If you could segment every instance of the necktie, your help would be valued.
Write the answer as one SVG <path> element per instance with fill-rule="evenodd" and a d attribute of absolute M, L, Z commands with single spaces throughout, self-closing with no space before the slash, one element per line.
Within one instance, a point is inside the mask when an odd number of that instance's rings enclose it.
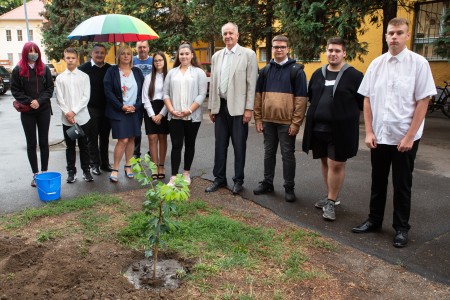
<path fill-rule="evenodd" d="M 222 75 L 221 73 L 220 92 L 224 95 L 227 91 L 229 75 L 229 73 L 232 61 L 232 56 L 233 52 L 229 51 L 227 51 L 226 56 L 226 61 L 223 66 Z"/>

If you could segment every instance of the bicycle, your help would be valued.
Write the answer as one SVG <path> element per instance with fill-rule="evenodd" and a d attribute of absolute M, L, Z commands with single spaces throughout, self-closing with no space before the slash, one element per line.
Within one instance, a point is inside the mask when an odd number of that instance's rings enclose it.
<path fill-rule="evenodd" d="M 428 112 L 431 113 L 437 110 L 441 110 L 443 114 L 449 118 L 450 118 L 450 99 L 449 82 L 445 81 L 444 81 L 446 85 L 445 86 L 445 87 L 436 86 L 436 87 L 438 94 L 430 99 L 430 101 L 428 105 Z"/>

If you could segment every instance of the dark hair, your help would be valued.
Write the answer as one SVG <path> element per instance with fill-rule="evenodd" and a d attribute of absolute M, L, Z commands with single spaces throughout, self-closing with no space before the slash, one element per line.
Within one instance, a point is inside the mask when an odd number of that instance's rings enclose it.
<path fill-rule="evenodd" d="M 341 45 L 343 51 L 346 51 L 346 44 L 345 40 L 340 37 L 331 37 L 333 38 L 329 38 L 327 42 L 327 48 L 328 46 L 328 45 L 333 44 Z"/>
<path fill-rule="evenodd" d="M 155 90 L 156 71 L 155 62 L 155 57 L 158 55 L 162 57 L 164 61 L 163 74 L 163 78 L 164 80 L 167 74 L 167 62 L 165 54 L 161 51 L 157 51 L 153 56 L 152 69 L 151 76 L 151 80 L 148 93 L 149 99 L 152 100 Z"/>
<path fill-rule="evenodd" d="M 193 57 L 191 61 L 191 65 L 196 67 L 201 68 L 201 66 L 197 59 L 197 57 L 193 47 L 190 42 L 183 41 L 179 47 L 177 52 L 176 55 L 173 67 L 175 68 L 176 67 L 180 66 L 181 63 L 179 57 L 179 51 L 184 48 L 188 48 L 193 54 Z"/>
<path fill-rule="evenodd" d="M 107 51 L 106 46 L 102 44 L 98 43 L 97 43 L 93 45 L 91 51 L 96 47 L 100 47 L 105 49 L 105 51 Z"/>
<path fill-rule="evenodd" d="M 72 53 L 76 55 L 77 57 L 78 55 L 77 49 L 76 51 L 74 48 L 69 47 L 64 50 L 64 54 L 67 53 Z"/>
<path fill-rule="evenodd" d="M 44 75 L 45 67 L 44 63 L 42 61 L 41 56 L 41 52 L 38 46 L 33 42 L 27 42 L 23 47 L 21 55 L 21 59 L 18 64 L 20 69 L 19 76 L 25 77 L 29 77 L 28 60 L 28 55 L 30 51 L 34 48 L 34 49 L 38 55 L 38 60 L 34 63 L 35 67 L 34 67 L 37 76 L 42 76 Z"/>
<path fill-rule="evenodd" d="M 140 40 L 142 41 L 137 41 L 135 45 L 136 49 L 138 46 L 137 47 L 138 43 L 141 43 L 146 42 L 148 47 L 149 47 L 149 44 L 147 40 Z"/>
<path fill-rule="evenodd" d="M 282 42 L 286 42 L 287 46 L 289 43 L 289 41 L 287 37 L 283 35 L 279 35 L 275 36 L 272 40 L 272 43 L 276 41 Z"/>

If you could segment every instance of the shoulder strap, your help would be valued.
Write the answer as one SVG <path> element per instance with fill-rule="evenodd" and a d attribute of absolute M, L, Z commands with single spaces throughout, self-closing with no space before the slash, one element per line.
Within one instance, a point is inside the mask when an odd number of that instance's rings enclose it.
<path fill-rule="evenodd" d="M 264 68 L 260 70 L 260 74 L 262 74 L 264 79 L 266 78 L 270 69 L 270 65 L 271 67 L 270 63 L 268 64 L 264 67 Z"/>
<path fill-rule="evenodd" d="M 267 76 L 269 72 L 271 65 L 269 64 L 271 63 L 267 64 L 264 68 L 260 70 L 260 77 L 262 74 L 263 78 L 263 82 L 264 82 L 263 88 L 265 92 L 266 87 L 267 77 Z"/>
<path fill-rule="evenodd" d="M 295 81 L 298 71 L 304 69 L 304 65 L 303 64 L 295 63 L 291 68 L 290 79 L 291 83 L 291 87 L 293 87 L 293 91 L 294 91 L 295 83 Z"/>

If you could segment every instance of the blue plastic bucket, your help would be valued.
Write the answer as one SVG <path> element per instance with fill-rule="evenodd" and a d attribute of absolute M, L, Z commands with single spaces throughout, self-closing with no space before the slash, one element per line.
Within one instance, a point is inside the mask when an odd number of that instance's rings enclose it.
<path fill-rule="evenodd" d="M 61 186 L 61 179 L 62 175 L 57 172 L 44 172 L 46 173 L 37 174 L 35 178 L 37 187 L 38 193 L 40 200 L 45 202 L 50 201 L 56 200 L 60 198 Z"/>

